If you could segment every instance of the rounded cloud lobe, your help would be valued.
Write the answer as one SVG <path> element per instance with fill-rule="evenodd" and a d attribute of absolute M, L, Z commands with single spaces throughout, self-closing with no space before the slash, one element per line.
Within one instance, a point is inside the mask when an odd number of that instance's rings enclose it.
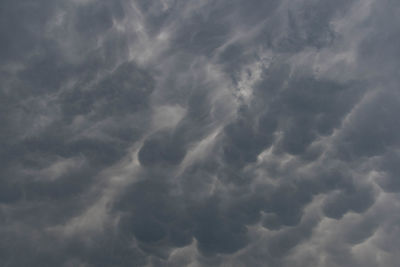
<path fill-rule="evenodd" d="M 0 4 L 1 37 L 0 88 L 0 266 L 9 266 L 376 266 L 396 266 L 399 261 L 400 184 L 398 162 L 400 158 L 399 119 L 398 62 L 400 34 L 397 25 L 400 4 L 393 0 L 341 1 L 316 0 L 280 1 L 242 1 L 120 0 L 109 2 L 96 0 L 40 1 L 5 1 Z"/>

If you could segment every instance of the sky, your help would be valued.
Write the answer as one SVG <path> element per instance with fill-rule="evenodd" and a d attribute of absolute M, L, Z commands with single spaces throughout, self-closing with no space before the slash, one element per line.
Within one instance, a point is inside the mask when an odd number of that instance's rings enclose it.
<path fill-rule="evenodd" d="M 273 267 L 397 267 L 400 260 L 400 2 L 395 0 L 19 0 L 1 0 L 0 6 L 0 267 L 121 267 L 125 266 L 166 267 L 260 266 Z"/>

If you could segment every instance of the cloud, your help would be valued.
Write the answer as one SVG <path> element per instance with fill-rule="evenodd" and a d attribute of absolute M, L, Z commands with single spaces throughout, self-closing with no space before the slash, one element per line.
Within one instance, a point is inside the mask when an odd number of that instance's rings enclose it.
<path fill-rule="evenodd" d="M 178 0 L 58 1 L 3 1 L 0 5 L 0 85 L 0 262 L 1 266 L 354 266 L 395 266 L 399 260 L 399 185 L 398 178 L 399 142 L 398 43 L 400 39 L 397 27 L 399 4 L 393 0 L 343 1 L 314 0 L 282 1 L 182 1 Z"/>

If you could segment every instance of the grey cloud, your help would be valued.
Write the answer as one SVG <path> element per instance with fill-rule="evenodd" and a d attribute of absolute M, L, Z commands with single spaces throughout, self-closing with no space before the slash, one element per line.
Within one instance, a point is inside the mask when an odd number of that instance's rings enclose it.
<path fill-rule="evenodd" d="M 373 204 L 374 200 L 373 194 L 370 189 L 361 189 L 359 190 L 353 190 L 349 192 L 343 192 L 334 195 L 328 198 L 323 207 L 325 214 L 329 217 L 338 219 L 344 215 L 348 211 L 363 212 Z"/>
<path fill-rule="evenodd" d="M 390 116 L 396 113 L 398 108 L 398 97 L 397 92 L 377 92 L 377 96 L 372 96 L 370 101 L 366 100 L 367 103 L 354 113 L 355 121 L 353 125 L 349 126 L 343 134 L 343 143 L 347 145 L 342 149 L 346 155 L 350 157 L 369 156 L 375 156 L 384 153 L 384 151 L 392 146 L 396 146 L 398 142 L 396 127 L 399 125 L 397 117 Z"/>
<path fill-rule="evenodd" d="M 378 181 L 378 184 L 386 191 L 392 192 L 396 192 L 399 191 L 399 181 L 398 176 L 400 172 L 398 163 L 399 157 L 399 156 L 398 152 L 392 151 L 389 149 L 382 157 L 378 165 L 379 165 L 379 170 L 380 170 L 385 174 L 383 175 L 382 175 Z"/>
<path fill-rule="evenodd" d="M 185 156 L 185 151 L 183 147 L 182 149 L 182 144 L 179 139 L 172 134 L 164 133 L 159 133 L 150 139 L 145 141 L 145 142 L 138 154 L 139 160 L 142 165 L 152 165 L 163 162 L 173 164 L 179 164 Z"/>
<path fill-rule="evenodd" d="M 400 8 L 396 1 L 274 1 L 240 1 L 121 0 L 110 2 L 94 0 L 44 1 L 3 1 L 0 5 L 0 84 L 0 266 L 202 266 L 396 266 L 399 259 L 398 229 L 399 155 L 398 122 L 399 104 L 397 69 L 398 41 L 397 12 Z"/>

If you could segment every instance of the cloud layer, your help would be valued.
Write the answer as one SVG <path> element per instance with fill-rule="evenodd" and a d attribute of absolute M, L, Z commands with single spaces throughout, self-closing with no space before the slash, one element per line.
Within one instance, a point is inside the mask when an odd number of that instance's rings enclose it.
<path fill-rule="evenodd" d="M 223 0 L 219 1 L 143 0 L 53 0 L 21 1 L 3 0 L 0 5 L 0 262 L 0 266 L 91 266 L 322 266 L 375 266 L 396 267 L 400 261 L 400 178 L 400 108 L 399 73 L 400 39 L 399 22 L 400 2 L 392 0 L 289 0 Z"/>

